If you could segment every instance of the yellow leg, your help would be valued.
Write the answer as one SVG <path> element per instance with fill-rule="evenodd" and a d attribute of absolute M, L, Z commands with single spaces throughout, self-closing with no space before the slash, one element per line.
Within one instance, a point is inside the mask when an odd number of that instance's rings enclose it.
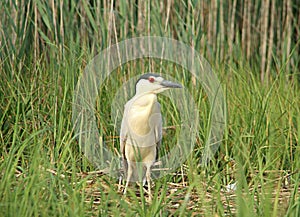
<path fill-rule="evenodd" d="M 147 165 L 146 176 L 148 188 L 148 197 L 150 203 L 152 201 L 151 186 L 151 165 L 150 167 L 148 166 Z"/>
<path fill-rule="evenodd" d="M 123 194 L 126 194 L 127 188 L 131 178 L 133 170 L 132 172 L 132 168 L 130 164 L 128 162 L 128 164 L 127 179 Z"/>

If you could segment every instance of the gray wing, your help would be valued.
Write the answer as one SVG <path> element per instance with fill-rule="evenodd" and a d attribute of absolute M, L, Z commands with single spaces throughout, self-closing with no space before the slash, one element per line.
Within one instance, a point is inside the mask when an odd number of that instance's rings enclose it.
<path fill-rule="evenodd" d="M 128 132 L 128 128 L 127 123 L 124 118 L 124 114 L 126 114 L 126 104 L 125 107 L 122 121 L 121 125 L 120 136 L 120 152 L 122 157 L 125 174 L 127 172 L 127 168 L 128 168 L 127 162 L 125 154 L 125 148 Z"/>
<path fill-rule="evenodd" d="M 162 119 L 160 105 L 157 101 L 154 107 L 154 112 L 158 114 L 156 117 L 157 117 L 157 120 L 154 122 L 156 123 L 154 127 L 155 138 L 156 144 L 156 160 L 157 160 L 159 155 L 158 154 L 160 148 L 162 137 Z"/>

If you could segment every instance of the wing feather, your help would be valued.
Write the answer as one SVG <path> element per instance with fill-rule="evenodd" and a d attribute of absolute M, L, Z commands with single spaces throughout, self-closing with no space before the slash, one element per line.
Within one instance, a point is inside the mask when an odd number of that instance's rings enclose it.
<path fill-rule="evenodd" d="M 121 125 L 120 136 L 120 150 L 123 162 L 124 169 L 125 175 L 127 172 L 128 166 L 126 157 L 125 153 L 126 139 L 127 141 L 128 132 L 128 128 L 126 120 L 123 118 L 127 115 L 125 115 L 127 112 L 127 107 L 125 104 L 125 107 L 122 121 Z"/>
<path fill-rule="evenodd" d="M 154 112 L 158 114 L 157 116 L 157 120 L 155 122 L 154 131 L 155 135 L 156 147 L 156 160 L 158 160 L 159 153 L 158 155 L 158 153 L 160 148 L 162 137 L 162 119 L 160 105 L 157 101 L 154 107 Z"/>

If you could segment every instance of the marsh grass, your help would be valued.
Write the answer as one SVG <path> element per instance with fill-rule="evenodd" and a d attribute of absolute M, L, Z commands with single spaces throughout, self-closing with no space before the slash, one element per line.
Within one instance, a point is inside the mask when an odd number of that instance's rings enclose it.
<path fill-rule="evenodd" d="M 181 168 L 167 176 L 154 181 L 153 191 L 156 199 L 150 205 L 146 200 L 143 189 L 133 184 L 129 190 L 128 195 L 124 196 L 118 190 L 118 180 L 110 177 L 101 172 L 94 172 L 95 168 L 83 155 L 73 134 L 73 127 L 71 121 L 71 95 L 78 76 L 80 66 L 47 66 L 42 64 L 32 72 L 30 83 L 21 73 L 15 72 L 14 78 L 4 77 L 1 87 L 1 181 L 1 216 L 31 216 L 35 215 L 46 216 L 70 216 L 118 215 L 125 216 L 137 215 L 142 216 L 192 215 L 199 214 L 207 216 L 215 215 L 268 216 L 297 216 L 299 212 L 299 150 L 297 146 L 299 138 L 299 92 L 297 84 L 283 82 L 280 74 L 268 87 L 261 84 L 249 68 L 239 68 L 235 66 L 227 66 L 217 72 L 223 83 L 228 111 L 228 119 L 223 142 L 213 161 L 205 168 L 199 167 L 200 155 L 205 137 L 205 127 L 199 134 L 199 139 L 192 154 Z M 118 148 L 118 128 L 111 119 L 104 118 L 110 112 L 110 100 L 101 100 L 101 110 L 106 112 L 98 114 L 102 129 L 101 134 L 112 147 Z M 168 99 L 161 96 L 162 110 L 167 120 L 165 126 L 176 125 L 173 109 L 168 103 Z M 198 95 L 203 127 L 209 108 L 204 95 Z M 166 148 L 174 136 L 174 129 L 166 129 L 163 140 Z M 237 190 L 227 192 L 226 185 L 237 183 Z M 110 98 L 110 92 L 104 90 L 102 98 Z M 117 88 L 117 85 L 104 85 L 103 88 Z"/>
<path fill-rule="evenodd" d="M 300 152 L 299 146 L 300 130 L 299 51 L 299 42 L 292 40 L 297 28 L 297 18 L 283 29 L 276 42 L 280 49 L 273 52 L 272 59 L 266 60 L 271 70 L 268 82 L 261 82 L 261 55 L 254 52 L 261 44 L 254 40 L 260 37 L 260 30 L 250 37 L 246 35 L 244 39 L 253 40 L 253 44 L 244 45 L 239 33 L 239 18 L 231 15 L 234 8 L 238 11 L 248 5 L 234 5 L 235 1 L 223 9 L 225 21 L 235 17 L 233 29 L 225 25 L 220 16 L 216 20 L 213 4 L 205 1 L 181 3 L 169 0 L 160 12 L 160 2 L 152 1 L 150 11 L 148 1 L 127 2 L 121 1 L 111 10 L 110 0 L 90 3 L 79 3 L 58 1 L 51 4 L 35 2 L 24 7 L 24 0 L 18 5 L 7 1 L 0 3 L 3 14 L 0 48 L 0 205 L 0 216 L 195 216 L 300 216 L 299 182 Z M 193 89 L 193 81 L 189 73 L 175 64 L 154 59 L 129 62 L 112 73 L 111 77 L 101 86 L 95 112 L 100 135 L 109 147 L 117 154 L 119 145 L 117 117 L 111 117 L 111 102 L 119 87 L 130 78 L 148 71 L 164 72 L 181 81 L 192 94 L 200 112 L 200 129 L 193 152 L 180 168 L 166 176 L 155 180 L 152 187 L 155 200 L 149 204 L 141 186 L 131 185 L 126 196 L 118 191 L 118 180 L 106 175 L 85 158 L 76 139 L 72 122 L 72 97 L 78 80 L 88 62 L 102 49 L 117 41 L 147 34 L 174 37 L 193 46 L 210 60 L 223 88 L 226 101 L 227 117 L 224 139 L 214 158 L 207 167 L 200 167 L 201 156 L 208 129 L 210 108 L 205 91 Z M 167 97 L 160 96 L 165 128 L 161 155 L 174 145 L 179 129 L 180 117 Z M 295 18 L 298 12 L 296 3 L 285 7 L 291 7 Z M 247 59 L 247 47 L 252 45 L 251 58 Z M 222 36 L 222 25 L 231 31 Z M 260 0 L 252 6 L 258 12 Z M 286 9 L 277 8 L 284 18 Z M 237 187 L 234 191 L 227 188 L 229 184 Z M 274 25 L 279 25 L 284 20 L 278 19 Z M 286 33 L 288 28 L 293 28 L 291 35 Z M 251 21 L 255 23 L 261 18 L 257 17 Z M 230 37 L 236 38 L 232 45 Z M 61 11 L 68 14 L 62 17 Z"/>

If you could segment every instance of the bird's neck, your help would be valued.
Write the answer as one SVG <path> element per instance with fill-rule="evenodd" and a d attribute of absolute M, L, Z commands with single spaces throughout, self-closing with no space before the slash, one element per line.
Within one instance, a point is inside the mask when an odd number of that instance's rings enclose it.
<path fill-rule="evenodd" d="M 134 106 L 140 107 L 140 109 L 150 109 L 150 112 L 154 103 L 157 102 L 157 98 L 156 94 L 152 93 L 144 93 L 140 94 L 136 94 L 134 98 L 135 98 L 134 102 L 133 103 Z"/>
<path fill-rule="evenodd" d="M 142 135 L 148 134 L 150 130 L 149 122 L 149 118 L 151 117 L 152 110 L 154 105 L 157 101 L 157 97 L 156 94 L 144 94 L 142 95 L 137 95 L 133 98 L 134 100 L 131 105 L 131 107 L 129 110 L 130 123 L 132 123 L 131 127 L 133 131 L 137 134 Z"/>

